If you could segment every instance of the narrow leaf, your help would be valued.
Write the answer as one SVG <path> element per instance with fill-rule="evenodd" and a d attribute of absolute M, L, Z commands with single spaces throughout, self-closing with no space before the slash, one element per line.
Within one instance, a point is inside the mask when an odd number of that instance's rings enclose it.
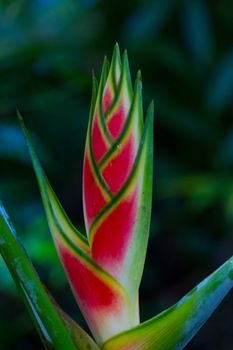
<path fill-rule="evenodd" d="M 74 321 L 71 330 L 68 330 L 70 322 L 66 321 L 65 323 L 61 314 L 45 290 L 25 251 L 19 242 L 16 237 L 15 231 L 3 206 L 0 203 L 0 252 L 6 263 L 29 311 L 46 349 L 67 350 L 81 350 L 85 348 L 81 345 L 83 344 L 88 345 L 93 350 L 98 349 L 86 333 L 78 327 L 74 326 Z M 76 334 L 76 343 L 72 338 L 70 333 Z M 81 340 L 83 336 L 83 341 Z"/>
<path fill-rule="evenodd" d="M 31 139 L 29 134 L 23 122 L 23 119 L 18 112 L 18 115 L 22 129 L 24 133 L 31 157 L 33 165 L 38 182 L 40 189 L 41 194 L 46 212 L 48 220 L 49 225 L 52 232 L 53 232 L 53 222 L 55 221 L 59 225 L 66 236 L 78 247 L 85 252 L 89 254 L 89 246 L 86 238 L 73 226 L 61 205 L 52 188 L 40 164 L 32 145 Z"/>
<path fill-rule="evenodd" d="M 39 185 L 51 233 L 61 261 L 63 265 L 74 295 L 85 318 L 97 342 L 101 343 L 110 337 L 117 333 L 130 328 L 135 325 L 128 316 L 130 314 L 130 304 L 129 299 L 125 291 L 117 280 L 116 280 L 104 270 L 94 261 L 90 255 L 88 243 L 79 231 L 73 227 L 54 193 L 42 168 L 32 145 L 29 134 L 23 123 L 21 117 L 21 123 L 27 142 L 32 161 Z"/>
<path fill-rule="evenodd" d="M 143 323 L 135 328 L 118 335 L 112 338 L 103 345 L 103 350 L 179 350 L 183 349 L 208 319 L 227 294 L 233 288 L 233 256 L 218 269 L 184 297 L 175 305 L 148 321 Z"/>
<path fill-rule="evenodd" d="M 103 113 L 105 114 L 109 108 L 112 103 L 118 83 L 120 78 L 121 70 L 121 59 L 120 54 L 119 45 L 116 43 L 113 54 L 111 64 L 109 71 L 108 76 L 104 90 L 103 95 L 102 101 L 102 105 Z"/>

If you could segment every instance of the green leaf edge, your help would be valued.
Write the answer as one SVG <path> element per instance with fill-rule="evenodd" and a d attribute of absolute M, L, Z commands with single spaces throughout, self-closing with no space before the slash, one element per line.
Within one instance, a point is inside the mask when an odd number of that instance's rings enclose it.
<path fill-rule="evenodd" d="M 110 80 L 110 84 L 113 88 L 114 92 L 116 93 L 117 88 L 115 76 L 116 70 L 116 68 L 118 65 L 121 71 L 121 60 L 120 49 L 118 43 L 116 43 L 114 47 L 111 63 L 109 71 L 108 79 Z M 106 83 L 107 85 L 107 80 Z"/>
<path fill-rule="evenodd" d="M 15 231 L 1 202 L 0 203 L 0 252 L 19 290 L 23 300 L 28 310 L 38 332 L 46 349 L 67 350 L 85 350 L 88 344 L 90 349 L 96 350 L 99 349 L 92 339 L 72 320 L 67 316 L 56 306 L 40 280 L 30 260 L 21 244 L 17 239 Z M 74 342 L 72 335 L 75 338 Z"/>
<path fill-rule="evenodd" d="M 60 210 L 64 221 L 68 220 L 67 224 L 70 222 L 69 219 L 56 196 L 45 174 L 37 156 L 34 150 L 30 137 L 29 133 L 24 124 L 22 118 L 19 113 L 19 118 L 25 137 L 28 147 L 34 169 L 38 182 L 47 217 L 49 223 L 51 215 L 52 220 L 52 224 L 55 226 L 60 237 L 69 247 L 76 256 L 87 266 L 98 275 L 98 277 L 104 281 L 110 286 L 119 292 L 127 303 L 129 303 L 128 295 L 121 284 L 111 275 L 93 260 L 91 256 L 79 245 L 70 238 L 66 233 L 58 221 L 57 217 L 54 214 L 50 198 L 48 193 L 48 189 L 53 194 L 53 199 Z M 86 238 L 70 223 L 75 230 L 75 232 L 82 243 L 89 244 Z M 51 230 L 52 237 L 53 236 L 52 229 Z"/>
<path fill-rule="evenodd" d="M 158 315 L 134 328 L 117 335 L 113 337 L 104 343 L 102 349 L 105 350 L 115 350 L 120 349 L 120 344 L 124 349 L 137 350 L 182 350 L 189 342 L 208 319 L 231 289 L 233 288 L 233 256 L 219 268 L 187 294 L 176 304 Z"/>
<path fill-rule="evenodd" d="M 51 198 L 52 197 L 54 204 L 57 208 L 56 210 L 57 214 L 60 218 L 60 222 L 61 221 L 65 222 L 69 229 L 72 233 L 77 239 L 81 243 L 75 245 L 80 249 L 83 250 L 80 246 L 83 245 L 87 249 L 89 249 L 89 246 L 87 238 L 73 225 L 64 210 L 60 202 L 56 196 L 41 165 L 32 145 L 32 142 L 28 131 L 24 124 L 23 119 L 18 111 L 18 117 L 29 151 L 34 169 L 38 182 L 41 194 L 47 214 L 47 209 L 51 216 L 52 215 L 53 219 L 63 232 L 64 231 L 58 223 L 57 217 L 55 217 L 53 208 Z M 68 236 L 66 233 L 63 234 L 68 238 Z"/>

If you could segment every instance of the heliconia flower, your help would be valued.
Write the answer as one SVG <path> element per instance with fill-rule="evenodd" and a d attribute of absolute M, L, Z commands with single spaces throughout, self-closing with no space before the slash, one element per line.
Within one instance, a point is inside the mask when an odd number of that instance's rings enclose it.
<path fill-rule="evenodd" d="M 110 326 L 109 319 L 118 320 L 118 325 L 116 329 L 104 330 L 105 334 L 119 332 L 119 328 L 126 329 L 139 323 L 138 296 L 138 290 L 144 264 L 149 228 L 151 209 L 152 186 L 153 146 L 153 103 L 148 110 L 145 126 L 143 117 L 141 76 L 139 71 L 133 91 L 126 51 L 121 62 L 118 45 L 116 45 L 109 71 L 107 59 L 104 61 L 102 73 L 98 90 L 96 81 L 94 80 L 93 106 L 90 117 L 88 129 L 84 160 L 83 184 L 84 215 L 90 247 L 90 253 L 95 262 L 100 266 L 122 286 L 129 301 L 121 308 L 114 302 L 109 310 L 111 315 L 105 314 L 108 327 Z M 119 322 L 119 318 L 124 312 L 124 321 Z"/>
<path fill-rule="evenodd" d="M 89 238 L 91 253 L 95 261 L 118 280 L 130 294 L 137 291 L 141 276 L 144 262 L 150 218 L 152 187 L 152 166 L 153 142 L 152 138 L 153 106 L 149 107 L 145 129 L 143 119 L 140 73 L 135 84 L 135 89 L 133 93 L 126 51 L 123 57 L 123 62 L 121 68 L 118 46 L 116 46 L 107 80 L 107 61 L 104 62 L 103 70 L 94 108 L 89 123 L 84 160 L 83 187 L 84 213 L 87 233 Z M 137 254 L 137 248 L 143 258 L 139 265 L 137 256 L 137 267 L 132 266 Z M 117 80 L 118 69 L 122 73 Z M 135 271 L 132 279 L 131 271 L 133 267 Z"/>
<path fill-rule="evenodd" d="M 147 247 L 151 210 L 152 187 L 153 147 L 153 103 L 149 106 L 144 126 L 142 103 L 142 88 L 141 77 L 139 71 L 133 91 L 126 51 L 121 62 L 118 45 L 116 45 L 110 68 L 105 58 L 99 86 L 93 77 L 93 90 L 85 153 L 84 158 L 83 185 L 84 214 L 88 239 L 79 233 L 69 221 L 55 195 L 40 165 L 29 140 L 29 146 L 43 199 L 50 227 L 57 249 L 66 272 L 75 297 L 92 332 L 99 343 L 103 343 L 107 339 L 116 334 L 139 324 L 138 290 L 142 274 Z"/>
<path fill-rule="evenodd" d="M 75 297 L 98 345 L 77 325 L 58 309 L 45 291 L 15 236 L 14 230 L 4 209 L 0 203 L 0 251 L 10 269 L 36 324 L 46 348 L 62 350 L 86 349 L 95 350 L 182 350 L 206 321 L 233 286 L 233 257 L 226 261 L 222 266 L 173 306 L 146 322 L 140 323 L 139 317 L 138 292 L 143 270 L 147 245 L 151 211 L 153 155 L 153 102 L 149 106 L 145 120 L 143 116 L 141 75 L 139 71 L 133 89 L 130 74 L 127 53 L 121 58 L 118 45 L 116 44 L 110 66 L 105 58 L 99 85 L 93 76 L 93 88 L 84 159 L 83 176 L 83 200 L 84 214 L 87 237 L 81 234 L 71 223 L 56 196 L 40 164 L 35 152 L 28 132 L 19 116 L 28 145 L 43 201 L 51 233 Z"/>

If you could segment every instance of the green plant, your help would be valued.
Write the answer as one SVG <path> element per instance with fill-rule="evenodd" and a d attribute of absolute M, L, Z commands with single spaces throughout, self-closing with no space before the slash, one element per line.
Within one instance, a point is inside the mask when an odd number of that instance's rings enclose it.
<path fill-rule="evenodd" d="M 132 87 L 127 55 L 124 51 L 122 62 L 117 44 L 114 51 L 110 68 L 107 59 L 104 60 L 100 83 L 93 77 L 93 90 L 84 160 L 83 185 L 84 213 L 87 235 L 88 239 L 78 231 L 69 220 L 55 194 L 40 164 L 31 142 L 29 134 L 19 114 L 19 117 L 26 139 L 39 185 L 52 236 L 75 297 L 95 339 L 95 341 L 59 308 L 41 283 L 28 258 L 17 239 L 12 225 L 2 205 L 0 209 L 0 251 L 18 287 L 43 341 L 45 348 L 63 350 L 67 349 L 142 350 L 157 350 L 183 349 L 204 323 L 233 286 L 233 257 L 184 297 L 175 305 L 148 321 L 140 324 L 139 317 L 138 292 L 144 265 L 149 231 L 152 192 L 153 148 L 153 102 L 149 106 L 144 123 L 143 115 L 141 75 L 138 71 L 134 89 Z"/>

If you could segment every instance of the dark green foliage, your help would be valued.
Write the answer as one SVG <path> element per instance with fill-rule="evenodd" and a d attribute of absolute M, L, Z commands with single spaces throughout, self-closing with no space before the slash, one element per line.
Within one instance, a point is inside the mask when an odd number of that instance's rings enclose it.
<path fill-rule="evenodd" d="M 41 277 L 63 307 L 80 322 L 81 317 L 69 290 L 49 235 L 40 197 L 21 131 L 16 116 L 16 108 L 23 115 L 50 180 L 65 208 L 79 228 L 83 225 L 81 172 L 91 90 L 91 73 L 93 68 L 99 77 L 104 53 L 110 56 L 116 40 L 122 48 L 127 47 L 133 73 L 141 68 L 146 106 L 151 99 L 155 98 L 155 153 L 154 204 L 150 243 L 141 291 L 142 319 L 146 319 L 172 304 L 225 260 L 232 255 L 233 239 L 233 50 L 232 42 L 233 32 L 232 20 L 233 4 L 230 0 L 217 1 L 185 0 L 130 1 L 84 0 L 80 1 L 42 0 L 5 0 L 0 3 L 0 197 L 15 221 L 16 227 Z M 4 264 L 0 260 L 0 347 L 6 350 L 38 348 L 38 338 L 24 309 Z M 233 348 L 232 327 L 232 298 L 230 296 L 190 345 L 188 349 L 201 349 L 208 344 L 208 348 L 229 350 Z"/>

